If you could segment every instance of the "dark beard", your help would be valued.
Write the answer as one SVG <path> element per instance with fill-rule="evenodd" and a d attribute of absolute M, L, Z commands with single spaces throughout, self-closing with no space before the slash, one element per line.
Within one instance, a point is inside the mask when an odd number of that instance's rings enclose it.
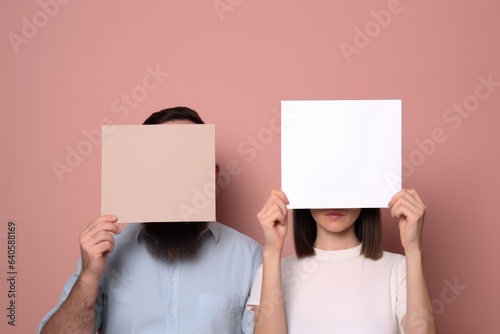
<path fill-rule="evenodd" d="M 142 240 L 151 256 L 157 260 L 166 263 L 173 263 L 177 261 L 189 260 L 196 256 L 201 245 L 201 236 L 206 229 L 208 224 L 205 222 L 197 222 L 193 223 L 185 222 L 174 222 L 172 223 L 143 223 L 142 234 Z"/>

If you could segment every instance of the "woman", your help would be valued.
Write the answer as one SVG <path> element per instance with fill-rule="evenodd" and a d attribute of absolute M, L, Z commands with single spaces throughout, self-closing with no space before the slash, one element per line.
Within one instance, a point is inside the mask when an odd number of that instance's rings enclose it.
<path fill-rule="evenodd" d="M 294 211 L 294 236 L 296 255 L 281 260 L 283 245 L 288 230 L 287 209 L 288 199 L 282 191 L 273 191 L 258 216 L 264 235 L 263 265 L 257 273 L 247 306 L 255 312 L 255 334 L 264 334 L 378 333 L 382 334 L 401 333 L 436 333 L 436 327 L 422 262 L 422 229 L 426 208 L 415 191 L 403 189 L 391 198 L 389 205 L 392 216 L 399 219 L 400 237 L 406 256 L 382 251 L 380 209 L 306 209 Z"/>

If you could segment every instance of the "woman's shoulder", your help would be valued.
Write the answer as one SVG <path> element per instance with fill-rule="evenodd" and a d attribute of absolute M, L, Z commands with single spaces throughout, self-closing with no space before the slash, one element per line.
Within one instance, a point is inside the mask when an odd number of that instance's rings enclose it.
<path fill-rule="evenodd" d="M 383 251 L 383 253 L 382 257 L 378 261 L 394 264 L 392 265 L 405 265 L 406 263 L 406 259 L 404 255 L 397 253 L 387 251 Z"/>
<path fill-rule="evenodd" d="M 390 258 L 399 259 L 403 259 L 406 257 L 402 254 L 393 252 L 385 251 L 384 249 L 383 253 L 383 257 Z"/>
<path fill-rule="evenodd" d="M 297 257 L 296 254 L 293 254 L 282 258 L 281 262 L 282 268 L 283 269 L 291 267 L 296 264 L 300 261 Z"/>
<path fill-rule="evenodd" d="M 282 258 L 282 263 L 287 262 L 293 261 L 297 261 L 298 259 L 296 255 L 297 254 L 292 254 L 288 256 Z"/>

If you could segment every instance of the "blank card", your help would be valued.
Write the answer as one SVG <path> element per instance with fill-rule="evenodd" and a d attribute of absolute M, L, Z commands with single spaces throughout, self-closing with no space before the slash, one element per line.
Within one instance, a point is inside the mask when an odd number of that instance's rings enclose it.
<path fill-rule="evenodd" d="M 282 101 L 281 107 L 282 115 L 282 187 L 290 202 L 289 208 L 354 208 L 387 207 L 392 196 L 401 189 L 401 100 L 340 100 L 336 101 Z"/>
<path fill-rule="evenodd" d="M 190 124 L 163 124 L 159 125 L 122 125 L 102 126 L 102 214 L 115 214 L 121 222 L 166 222 L 189 221 L 215 221 L 215 138 L 214 125 Z"/>

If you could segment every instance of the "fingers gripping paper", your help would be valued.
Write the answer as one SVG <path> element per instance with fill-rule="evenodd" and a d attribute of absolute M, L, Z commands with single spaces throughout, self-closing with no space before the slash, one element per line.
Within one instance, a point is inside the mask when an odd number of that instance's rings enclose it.
<path fill-rule="evenodd" d="M 401 100 L 342 100 L 338 101 L 282 101 L 282 188 L 291 202 L 288 208 L 350 208 L 387 207 L 392 196 L 401 189 Z"/>
<path fill-rule="evenodd" d="M 213 125 L 187 124 L 164 124 L 162 125 L 125 125 L 103 126 L 102 133 L 102 214 L 115 214 L 121 222 L 164 222 L 187 221 L 215 221 L 215 134 Z"/>

